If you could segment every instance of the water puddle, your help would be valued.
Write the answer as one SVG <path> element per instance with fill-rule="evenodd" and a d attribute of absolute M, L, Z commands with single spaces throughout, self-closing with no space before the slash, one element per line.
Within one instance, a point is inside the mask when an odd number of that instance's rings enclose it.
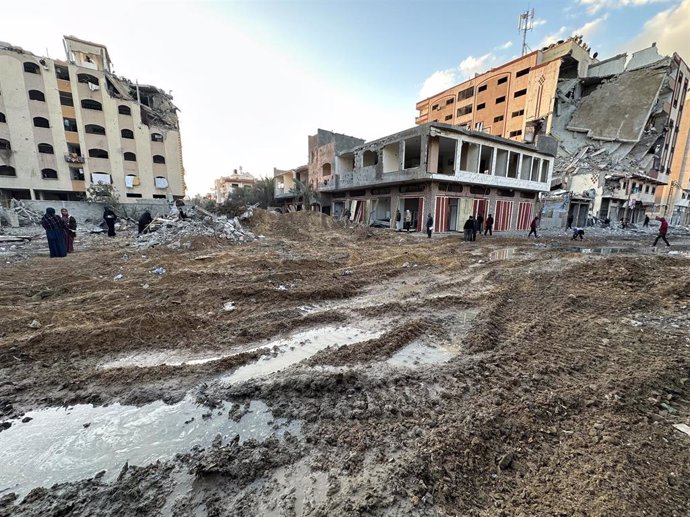
<path fill-rule="evenodd" d="M 426 345 L 418 341 L 414 341 L 401 349 L 386 361 L 390 365 L 398 367 L 409 367 L 411 368 L 422 365 L 435 364 L 446 362 L 456 355 L 457 351 L 451 350 L 450 348 L 433 346 Z"/>
<path fill-rule="evenodd" d="M 98 367 L 105 369 L 132 367 L 138 367 L 147 368 L 165 365 L 171 366 L 190 365 L 196 365 L 218 360 L 225 358 L 233 354 L 206 356 L 195 356 L 174 351 L 160 351 L 156 352 L 149 352 L 135 353 L 112 360 L 102 364 Z"/>
<path fill-rule="evenodd" d="M 185 453 L 196 445 L 203 447 L 209 446 L 217 434 L 222 434 L 224 443 L 239 433 L 241 443 L 249 439 L 264 440 L 272 435 L 283 436 L 286 431 L 297 435 L 300 431 L 299 423 L 274 417 L 266 405 L 259 401 L 252 401 L 248 411 L 237 423 L 228 416 L 228 404 L 211 412 L 208 408 L 198 406 L 190 397 L 177 404 L 167 405 L 159 401 L 140 407 L 115 404 L 107 407 L 95 407 L 80 404 L 70 408 L 52 408 L 33 411 L 25 415 L 33 419 L 26 423 L 17 422 L 0 434 L 0 493 L 13 491 L 22 496 L 35 487 L 88 478 L 103 470 L 105 481 L 116 477 L 125 462 L 140 466 L 171 458 L 178 453 Z"/>
<path fill-rule="evenodd" d="M 606 255 L 617 254 L 634 253 L 640 251 L 634 248 L 624 247 L 606 247 L 590 248 L 568 247 L 562 248 L 565 251 L 570 251 L 585 254 L 591 254 Z"/>
<path fill-rule="evenodd" d="M 297 333 L 289 337 L 271 342 L 260 348 L 276 349 L 273 354 L 262 356 L 256 361 L 238 368 L 232 373 L 221 378 L 221 382 L 228 384 L 234 384 L 252 379 L 266 376 L 298 363 L 329 347 L 339 347 L 349 345 L 378 337 L 383 334 L 383 330 L 375 331 L 369 331 L 347 326 L 340 327 L 329 326 Z"/>
<path fill-rule="evenodd" d="M 517 248 L 504 248 L 506 249 L 496 250 L 490 253 L 488 258 L 489 262 L 512 259 L 514 256 Z"/>

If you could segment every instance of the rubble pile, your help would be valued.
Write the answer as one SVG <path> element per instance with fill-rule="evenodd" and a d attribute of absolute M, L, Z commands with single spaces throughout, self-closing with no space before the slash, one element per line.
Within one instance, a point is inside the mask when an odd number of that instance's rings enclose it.
<path fill-rule="evenodd" d="M 43 214 L 27 207 L 20 201 L 13 200 L 10 207 L 5 209 L 0 207 L 0 223 L 6 224 L 11 227 L 40 225 Z"/>
<path fill-rule="evenodd" d="M 190 248 L 192 244 L 191 239 L 195 237 L 213 237 L 233 242 L 249 242 L 255 240 L 255 235 L 250 231 L 243 228 L 238 217 L 230 218 L 224 216 L 216 217 L 207 215 L 200 219 L 176 219 L 156 218 L 149 226 L 149 231 L 136 236 L 136 245 L 140 250 L 156 246 L 165 246 L 170 249 Z"/>

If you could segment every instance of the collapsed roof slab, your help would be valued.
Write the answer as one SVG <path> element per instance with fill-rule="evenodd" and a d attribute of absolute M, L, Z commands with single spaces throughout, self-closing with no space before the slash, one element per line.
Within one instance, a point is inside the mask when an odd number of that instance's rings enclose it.
<path fill-rule="evenodd" d="M 634 142 L 639 141 L 656 101 L 668 71 L 667 66 L 655 68 L 647 68 L 623 73 L 600 85 L 589 95 L 583 98 L 567 126 L 570 131 L 587 133 L 588 137 L 596 140 Z"/>

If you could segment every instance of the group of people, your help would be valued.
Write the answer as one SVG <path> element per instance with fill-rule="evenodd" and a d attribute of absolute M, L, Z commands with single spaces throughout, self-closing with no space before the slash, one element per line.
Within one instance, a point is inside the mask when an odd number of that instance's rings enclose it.
<path fill-rule="evenodd" d="M 463 227 L 464 233 L 464 241 L 476 241 L 477 234 L 481 234 L 483 230 L 485 236 L 487 235 L 493 235 L 493 228 L 494 220 L 492 214 L 488 214 L 486 221 L 481 213 L 476 216 L 471 215 L 469 216 Z"/>
<path fill-rule="evenodd" d="M 403 217 L 399 209 L 396 212 L 396 229 L 399 233 L 404 229 L 408 234 L 412 226 L 412 212 L 408 209 L 405 210 L 404 223 L 402 219 Z M 431 216 L 431 214 L 428 215 Z M 428 225 L 427 228 L 428 231 Z"/>
<path fill-rule="evenodd" d="M 62 208 L 60 216 L 56 215 L 55 209 L 49 206 L 42 218 L 41 223 L 46 232 L 49 247 L 50 257 L 64 257 L 69 253 L 74 252 L 74 240 L 76 235 L 77 225 L 76 219 L 70 215 L 66 208 Z"/>

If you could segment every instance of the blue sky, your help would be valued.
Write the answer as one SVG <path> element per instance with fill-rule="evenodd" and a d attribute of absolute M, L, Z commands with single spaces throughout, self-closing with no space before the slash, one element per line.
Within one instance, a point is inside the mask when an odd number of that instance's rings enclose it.
<path fill-rule="evenodd" d="M 273 167 L 290 168 L 307 162 L 307 136 L 320 127 L 372 140 L 414 125 L 415 101 L 520 54 L 521 37 L 517 30 L 518 13 L 533 7 L 537 26 L 527 37 L 531 49 L 578 32 L 604 58 L 624 50 L 640 49 L 656 40 L 662 52 L 678 51 L 690 61 L 690 0 L 452 1 L 373 0 L 249 1 L 214 2 L 150 0 L 111 2 L 53 0 L 21 2 L 4 12 L 0 39 L 38 53 L 63 58 L 61 35 L 69 34 L 106 44 L 119 74 L 172 91 L 180 113 L 187 183 L 191 194 L 207 192 L 214 178 L 240 166 L 258 176 L 272 175 Z"/>

